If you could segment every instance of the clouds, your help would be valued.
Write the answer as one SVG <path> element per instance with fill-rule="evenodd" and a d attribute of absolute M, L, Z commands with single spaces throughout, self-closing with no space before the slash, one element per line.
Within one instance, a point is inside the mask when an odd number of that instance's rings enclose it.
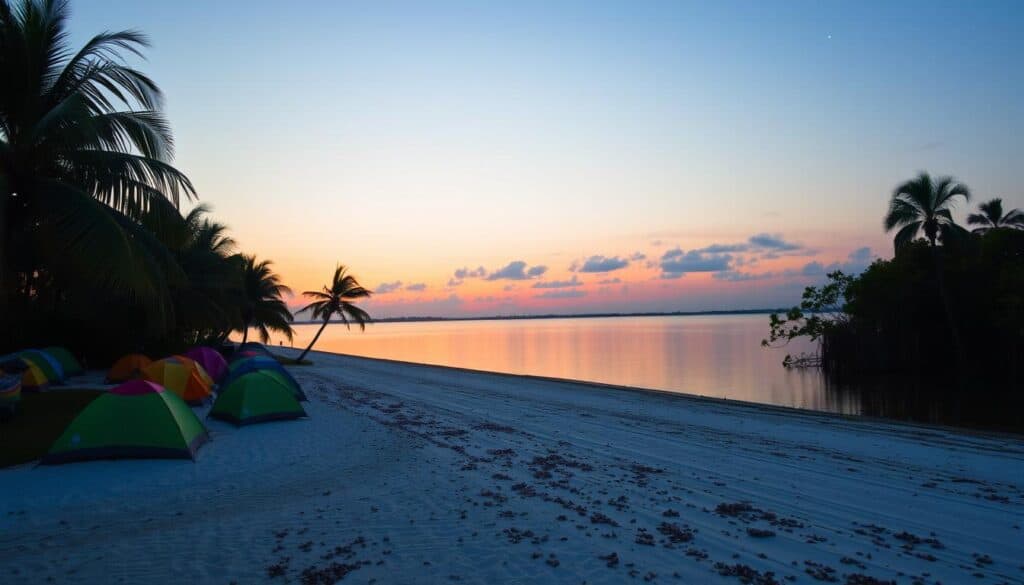
<path fill-rule="evenodd" d="M 577 271 L 584 273 L 599 273 L 608 272 L 624 268 L 629 265 L 629 261 L 623 258 L 617 256 L 607 257 L 600 255 L 593 255 L 586 259 Z"/>
<path fill-rule="evenodd" d="M 811 277 L 822 276 L 838 270 L 850 275 L 856 275 L 861 273 L 869 266 L 872 261 L 873 255 L 869 247 L 863 247 L 855 250 L 850 253 L 845 262 L 834 262 L 826 265 L 816 261 L 809 262 L 802 267 L 800 271 L 800 275 Z"/>
<path fill-rule="evenodd" d="M 713 254 L 731 253 L 744 252 L 749 250 L 751 247 L 747 244 L 713 244 L 699 250 L 702 252 Z"/>
<path fill-rule="evenodd" d="M 741 282 L 763 280 L 774 278 L 778 275 L 773 272 L 759 273 L 740 272 L 733 270 L 729 270 L 715 273 L 713 277 L 718 280 L 733 282 Z"/>
<path fill-rule="evenodd" d="M 773 234 L 761 233 L 750 237 L 748 241 L 752 246 L 778 252 L 801 250 L 805 247 L 803 245 L 785 241 L 780 234 Z"/>
<path fill-rule="evenodd" d="M 542 299 L 556 299 L 579 298 L 586 297 L 586 292 L 584 291 L 573 289 L 568 290 L 555 290 L 547 291 L 543 293 L 535 295 L 535 298 Z"/>
<path fill-rule="evenodd" d="M 785 255 L 813 255 L 817 253 L 801 244 L 788 241 L 779 234 L 758 233 L 748 238 L 746 242 L 728 243 L 716 243 L 700 248 L 685 251 L 678 246 L 665 252 L 658 263 L 648 263 L 649 267 L 658 267 L 661 271 L 660 279 L 677 279 L 691 272 L 713 272 L 716 279 L 736 281 L 745 280 L 757 280 L 769 277 L 734 271 L 734 267 L 753 264 L 758 259 L 773 259 Z"/>
<path fill-rule="evenodd" d="M 373 292 L 378 295 L 391 293 L 401 289 L 413 292 L 420 292 L 425 291 L 429 286 L 425 283 L 410 283 L 407 285 L 403 286 L 403 281 L 399 280 L 389 282 L 382 282 L 375 288 Z"/>
<path fill-rule="evenodd" d="M 484 278 L 487 274 L 486 269 L 482 266 L 478 266 L 477 268 L 473 269 L 466 267 L 455 270 L 452 277 L 448 281 L 446 286 L 449 288 L 457 287 L 462 285 L 467 278 Z"/>
<path fill-rule="evenodd" d="M 578 279 L 577 275 L 573 275 L 572 279 L 565 281 L 554 281 L 538 282 L 533 285 L 532 288 L 541 289 L 547 289 L 568 288 L 582 286 L 584 283 Z"/>
<path fill-rule="evenodd" d="M 520 260 L 511 262 L 502 268 L 492 272 L 485 279 L 489 281 L 502 280 L 526 280 L 538 277 L 542 275 L 547 271 L 547 267 L 542 265 L 527 267 L 527 263 Z"/>
<path fill-rule="evenodd" d="M 728 270 L 733 259 L 732 254 L 710 253 L 700 249 L 686 252 L 679 248 L 675 248 L 664 253 L 659 265 L 662 279 L 677 279 L 691 272 L 715 272 Z"/>
<path fill-rule="evenodd" d="M 373 292 L 378 295 L 383 294 L 387 294 L 395 291 L 401 288 L 403 283 L 399 280 L 396 281 L 380 283 L 374 290 Z"/>
<path fill-rule="evenodd" d="M 852 251 L 844 262 L 834 262 L 827 264 L 817 261 L 811 261 L 796 269 L 789 269 L 781 271 L 772 271 L 757 273 L 730 270 L 714 273 L 714 279 L 732 282 L 740 282 L 762 280 L 777 278 L 797 278 L 801 280 L 818 280 L 827 274 L 838 270 L 850 275 L 856 275 L 864 271 L 873 259 L 873 255 L 869 247 L 863 247 Z"/>
<path fill-rule="evenodd" d="M 463 268 L 454 270 L 454 278 L 461 281 L 467 278 L 481 278 L 486 276 L 487 272 L 483 266 L 479 266 L 475 269 Z"/>
<path fill-rule="evenodd" d="M 605 285 L 619 284 L 623 281 L 617 277 L 615 278 L 599 280 L 596 284 L 604 286 Z"/>
<path fill-rule="evenodd" d="M 855 250 L 849 254 L 848 259 L 852 262 L 858 262 L 867 263 L 871 261 L 873 255 L 869 247 L 863 247 Z"/>

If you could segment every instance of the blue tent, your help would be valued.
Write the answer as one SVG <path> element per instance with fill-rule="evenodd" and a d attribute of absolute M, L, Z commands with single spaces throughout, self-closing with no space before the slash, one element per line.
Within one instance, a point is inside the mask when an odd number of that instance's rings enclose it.
<path fill-rule="evenodd" d="M 235 380 L 246 374 L 263 370 L 270 370 L 278 373 L 293 386 L 297 399 L 304 401 L 307 399 L 299 384 L 289 372 L 275 358 L 257 356 L 242 359 L 231 363 L 229 367 L 229 372 L 219 385 L 219 388 L 226 388 Z"/>

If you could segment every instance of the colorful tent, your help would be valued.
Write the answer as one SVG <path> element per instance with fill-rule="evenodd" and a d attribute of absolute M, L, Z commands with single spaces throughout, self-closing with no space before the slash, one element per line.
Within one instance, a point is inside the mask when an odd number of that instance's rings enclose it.
<path fill-rule="evenodd" d="M 21 376 L 16 374 L 9 375 L 0 375 L 0 413 L 10 413 L 15 411 L 21 396 Z"/>
<path fill-rule="evenodd" d="M 263 357 L 269 359 L 273 359 L 263 353 L 255 351 L 248 350 L 246 351 L 235 351 L 230 357 L 229 363 L 234 363 L 238 361 L 254 357 Z"/>
<path fill-rule="evenodd" d="M 271 352 L 267 349 L 265 345 L 257 342 L 247 342 L 247 343 L 240 344 L 236 351 L 254 351 L 262 354 L 268 357 L 272 357 Z"/>
<path fill-rule="evenodd" d="M 52 346 L 44 349 L 43 351 L 52 356 L 60 363 L 63 369 L 65 376 L 75 376 L 83 373 L 84 371 L 82 367 L 71 352 L 65 348 L 57 346 Z"/>
<path fill-rule="evenodd" d="M 50 379 L 43 370 L 34 362 L 28 359 L 19 357 L 9 357 L 0 362 L 0 369 L 3 373 L 19 377 L 21 381 L 21 390 L 28 392 L 45 390 L 50 385 Z"/>
<path fill-rule="evenodd" d="M 147 356 L 140 354 L 129 354 L 122 357 L 116 361 L 107 373 L 106 380 L 113 383 L 122 382 L 142 377 L 142 371 L 153 362 Z"/>
<path fill-rule="evenodd" d="M 226 387 L 234 380 L 248 373 L 259 371 L 272 371 L 277 373 L 287 380 L 292 387 L 297 398 L 302 402 L 308 399 L 302 390 L 299 384 L 283 365 L 279 363 L 276 359 L 259 356 L 256 356 L 234 362 L 229 367 L 229 372 L 222 382 L 222 387 Z"/>
<path fill-rule="evenodd" d="M 205 371 L 215 382 L 219 382 L 227 374 L 228 368 L 227 362 L 220 353 L 209 347 L 201 346 L 197 346 L 188 351 L 185 356 L 193 360 L 201 365 Z"/>
<path fill-rule="evenodd" d="M 175 355 L 171 357 L 184 363 L 189 367 L 195 370 L 200 378 L 204 383 L 212 389 L 217 384 L 201 364 L 190 358 L 183 355 Z"/>
<path fill-rule="evenodd" d="M 239 426 L 266 421 L 296 419 L 307 415 L 295 397 L 292 389 L 284 379 L 272 372 L 249 372 L 236 379 L 220 393 L 210 412 L 210 416 L 226 420 Z"/>
<path fill-rule="evenodd" d="M 197 405 L 211 395 L 211 385 L 209 378 L 199 365 L 192 360 L 181 356 L 172 356 L 152 363 L 143 369 L 143 378 L 148 381 L 157 383 L 174 393 L 188 404 Z"/>
<path fill-rule="evenodd" d="M 140 458 L 194 458 L 196 450 L 209 438 L 206 429 L 189 407 L 177 396 L 156 384 L 140 380 L 133 380 L 117 387 L 92 401 L 68 426 L 41 462 L 48 464 L 95 459 Z"/>
<path fill-rule="evenodd" d="M 17 352 L 16 356 L 28 361 L 41 369 L 51 383 L 59 383 L 63 381 L 64 377 L 64 371 L 59 361 L 51 355 L 41 350 L 33 349 Z"/>

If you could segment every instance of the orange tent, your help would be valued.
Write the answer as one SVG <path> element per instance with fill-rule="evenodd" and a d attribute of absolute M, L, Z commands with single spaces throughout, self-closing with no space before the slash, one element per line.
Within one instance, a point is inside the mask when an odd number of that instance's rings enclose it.
<path fill-rule="evenodd" d="M 140 354 L 128 354 L 117 360 L 110 369 L 106 377 L 107 381 L 111 383 L 119 383 L 134 379 L 141 378 L 143 369 L 153 362 L 147 356 Z"/>
<path fill-rule="evenodd" d="M 195 405 L 200 403 L 212 394 L 211 387 L 212 380 L 208 383 L 209 377 L 203 370 L 201 366 L 189 359 L 179 356 L 172 356 L 152 363 L 143 369 L 143 375 L 144 379 L 161 385 L 178 396 L 187 403 Z"/>
<path fill-rule="evenodd" d="M 215 384 L 215 382 L 202 365 L 201 363 L 183 355 L 173 355 L 173 359 L 182 362 L 190 368 L 195 370 L 200 378 L 208 387 L 212 388 Z"/>

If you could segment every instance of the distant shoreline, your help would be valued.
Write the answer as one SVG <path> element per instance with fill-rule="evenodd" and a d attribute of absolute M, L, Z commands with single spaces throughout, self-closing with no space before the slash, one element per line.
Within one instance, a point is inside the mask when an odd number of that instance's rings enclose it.
<path fill-rule="evenodd" d="M 450 317 L 428 316 L 394 317 L 374 319 L 374 323 L 428 322 L 461 321 L 536 320 L 559 319 L 574 319 L 631 317 L 696 316 L 735 315 L 767 314 L 784 312 L 788 309 L 778 308 L 761 308 L 757 309 L 697 311 L 616 313 L 553 314 L 531 315 L 512 315 L 504 316 L 498 315 L 475 317 Z M 293 323 L 297 325 L 308 324 L 318 324 L 322 321 L 308 320 L 297 320 Z"/>

